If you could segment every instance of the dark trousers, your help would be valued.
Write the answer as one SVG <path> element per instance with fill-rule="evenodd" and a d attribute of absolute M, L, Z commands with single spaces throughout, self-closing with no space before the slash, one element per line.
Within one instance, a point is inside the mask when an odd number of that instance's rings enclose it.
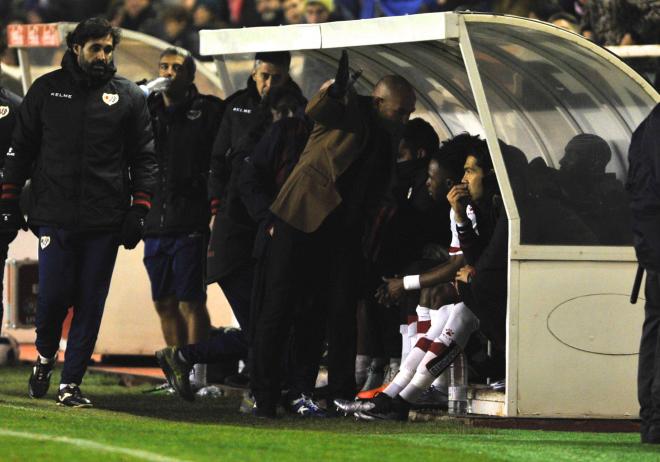
<path fill-rule="evenodd" d="M 638 398 L 640 405 L 641 431 L 643 436 L 650 430 L 660 435 L 660 273 L 647 270 L 645 290 L 645 317 L 642 332 L 639 357 L 638 378 Z"/>
<path fill-rule="evenodd" d="M 4 307 L 3 305 L 2 298 L 4 287 L 3 288 L 4 274 L 5 262 L 7 258 L 8 248 L 8 244 L 5 242 L 0 242 L 0 295 L 0 332 L 2 332 L 3 324 Z"/>
<path fill-rule="evenodd" d="M 79 233 L 43 226 L 40 230 L 39 257 L 39 288 L 36 318 L 36 346 L 39 354 L 48 358 L 53 357 L 58 350 L 62 331 L 62 324 L 70 306 L 74 307 L 73 317 L 68 337 L 61 383 L 81 383 L 95 345 L 110 284 L 118 249 L 117 236 L 112 233 Z"/>
<path fill-rule="evenodd" d="M 354 372 L 356 333 L 356 307 L 358 295 L 359 257 L 359 236 L 356 244 L 354 235 L 331 221 L 313 233 L 305 234 L 278 220 L 265 263 L 264 295 L 253 337 L 254 359 L 250 384 L 260 408 L 274 408 L 279 399 L 281 379 L 281 357 L 293 331 L 292 366 L 290 373 L 290 389 L 292 393 L 313 391 L 325 336 L 328 342 L 329 396 L 352 398 L 355 392 Z"/>
<path fill-rule="evenodd" d="M 233 331 L 213 336 L 207 340 L 194 344 L 187 345 L 181 348 L 182 354 L 189 362 L 206 364 L 219 362 L 231 357 L 246 358 L 248 353 L 247 331 L 250 325 L 250 315 L 252 288 L 254 276 L 254 265 L 250 264 L 240 267 L 229 274 L 219 279 L 218 283 L 228 301 L 241 328 L 241 331 Z"/>

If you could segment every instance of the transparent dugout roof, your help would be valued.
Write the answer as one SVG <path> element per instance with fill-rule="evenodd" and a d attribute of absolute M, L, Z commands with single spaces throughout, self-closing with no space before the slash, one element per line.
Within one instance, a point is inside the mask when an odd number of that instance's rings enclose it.
<path fill-rule="evenodd" d="M 629 221 L 627 196 L 623 187 L 627 172 L 627 151 L 632 133 L 654 105 L 653 99 L 645 88 L 620 68 L 600 55 L 568 39 L 540 30 L 503 24 L 468 23 L 467 27 L 498 139 L 521 150 L 528 165 L 506 156 L 515 156 L 514 151 L 505 148 L 503 152 L 521 222 L 521 244 L 627 246 L 632 244 Z"/>

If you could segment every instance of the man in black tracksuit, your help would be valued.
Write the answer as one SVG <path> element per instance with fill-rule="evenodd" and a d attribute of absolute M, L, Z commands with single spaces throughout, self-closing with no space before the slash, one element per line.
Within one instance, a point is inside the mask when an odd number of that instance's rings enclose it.
<path fill-rule="evenodd" d="M 193 82 L 195 75 L 195 62 L 188 51 L 178 48 L 168 48 L 162 52 L 159 61 L 159 76 L 172 79 L 165 91 L 152 93 L 147 100 L 152 119 L 159 170 L 158 183 L 154 191 L 152 207 L 145 221 L 145 238 L 144 263 L 150 278 L 153 300 L 160 319 L 165 341 L 168 346 L 180 346 L 207 340 L 210 328 L 210 321 L 207 309 L 204 276 L 206 244 L 209 228 L 210 212 L 207 199 L 207 179 L 212 145 L 219 126 L 225 104 L 214 96 L 200 94 Z M 206 385 L 205 363 L 196 365 L 195 381 L 198 389 Z"/>
<path fill-rule="evenodd" d="M 629 166 L 626 188 L 629 194 L 632 219 L 633 242 L 639 263 L 646 271 L 644 322 L 641 336 L 637 382 L 641 424 L 641 443 L 660 444 L 660 212 L 660 103 L 640 125 L 633 134 L 628 154 Z"/>
<path fill-rule="evenodd" d="M 208 253 L 207 282 L 217 282 L 225 295 L 242 329 L 247 331 L 251 299 L 254 265 L 252 253 L 257 226 L 249 215 L 241 198 L 238 186 L 238 182 L 243 164 L 271 122 L 272 116 L 265 99 L 272 88 L 286 86 L 296 93 L 301 94 L 300 88 L 289 78 L 290 53 L 286 52 L 256 53 L 255 66 L 245 89 L 241 90 L 229 97 L 221 126 L 213 147 L 209 180 L 209 195 L 212 211 L 215 215 Z"/>
<path fill-rule="evenodd" d="M 60 341 L 63 321 L 70 306 L 74 306 L 74 314 L 69 334 L 57 403 L 63 406 L 90 407 L 92 403 L 81 394 L 79 387 L 95 345 L 119 244 L 133 249 L 142 237 L 142 223 L 148 211 L 157 168 L 153 148 L 153 136 L 145 97 L 135 84 L 117 75 L 112 61 L 114 48 L 119 40 L 119 32 L 104 19 L 94 18 L 81 22 L 67 37 L 68 48 L 62 60 L 62 68 L 38 78 L 28 92 L 19 113 L 11 149 L 7 154 L 0 207 L 3 216 L 2 229 L 13 232 L 25 224 L 18 208 L 20 191 L 27 178 L 32 178 L 32 188 L 28 213 L 30 228 L 39 234 L 39 289 L 36 322 L 36 345 L 39 355 L 29 380 L 29 395 L 34 398 L 43 397 L 47 392 Z"/>
<path fill-rule="evenodd" d="M 22 100 L 19 96 L 0 86 L 0 172 L 4 164 L 5 155 L 9 149 L 11 144 L 11 138 L 16 121 L 17 113 Z M 0 298 L 2 294 L 2 287 L 4 271 L 4 263 L 7 257 L 9 243 L 16 237 L 17 231 L 6 232 L 0 233 Z M 2 301 L 0 299 L 0 332 L 2 331 L 3 309 Z M 6 50 L 3 42 L 0 46 L 0 55 Z M 0 76 L 2 75 L 0 63 Z"/>

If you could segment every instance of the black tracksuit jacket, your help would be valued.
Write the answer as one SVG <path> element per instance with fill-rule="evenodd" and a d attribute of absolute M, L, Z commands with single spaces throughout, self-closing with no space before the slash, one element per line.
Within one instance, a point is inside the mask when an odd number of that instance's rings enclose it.
<path fill-rule="evenodd" d="M 28 177 L 33 180 L 28 214 L 30 226 L 49 226 L 77 231 L 118 231 L 131 202 L 131 194 L 138 191 L 151 194 L 155 183 L 157 167 L 155 158 L 151 123 L 144 94 L 133 82 L 115 75 L 101 82 L 91 82 L 79 67 L 72 52 L 66 51 L 62 61 L 62 68 L 38 78 L 29 89 L 19 112 L 10 152 L 6 155 L 4 183 L 22 186 Z"/>
<path fill-rule="evenodd" d="M 159 167 L 157 184 L 153 192 L 151 209 L 145 220 L 145 236 L 168 235 L 197 232 L 208 233 L 210 210 L 207 198 L 207 180 L 212 146 L 221 121 L 224 105 L 223 101 L 213 96 L 200 94 L 192 84 L 185 100 L 173 106 L 166 107 L 161 93 L 152 94 L 148 99 L 148 103 L 153 125 L 157 159 Z"/>

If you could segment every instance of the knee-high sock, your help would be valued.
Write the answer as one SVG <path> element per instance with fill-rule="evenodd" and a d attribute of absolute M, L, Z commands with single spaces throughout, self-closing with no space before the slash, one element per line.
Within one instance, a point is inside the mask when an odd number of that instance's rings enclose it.
<path fill-rule="evenodd" d="M 400 333 L 402 337 L 401 362 L 403 362 L 409 353 L 411 349 L 410 342 L 408 336 L 408 328 L 409 328 L 408 324 L 400 324 Z"/>
<path fill-rule="evenodd" d="M 433 310 L 430 315 L 431 321 L 431 326 L 423 337 L 417 341 L 415 345 L 408 354 L 402 361 L 398 372 L 391 383 L 385 388 L 384 393 L 394 398 L 402 389 L 406 387 L 414 375 L 417 367 L 435 338 L 440 335 L 448 318 L 450 317 L 452 305 L 447 305 L 437 310 Z"/>
<path fill-rule="evenodd" d="M 415 372 L 408 385 L 399 393 L 402 398 L 409 402 L 416 402 L 421 394 L 431 385 L 436 378 L 426 369 L 426 364 L 444 351 L 452 342 L 456 342 L 461 348 L 464 348 L 470 336 L 479 326 L 479 322 L 475 315 L 469 310 L 465 304 L 460 303 L 452 306 L 450 316 L 440 334 L 432 345 L 430 345 L 427 352 L 420 362 Z"/>
<path fill-rule="evenodd" d="M 407 319 L 408 323 L 408 327 L 407 331 L 409 347 L 410 351 L 414 348 L 416 340 L 417 328 L 417 315 L 409 315 Z"/>
<path fill-rule="evenodd" d="M 425 335 L 428 331 L 431 325 L 431 317 L 429 308 L 418 305 L 416 309 L 417 317 L 417 332 L 415 338 L 415 343 Z"/>

